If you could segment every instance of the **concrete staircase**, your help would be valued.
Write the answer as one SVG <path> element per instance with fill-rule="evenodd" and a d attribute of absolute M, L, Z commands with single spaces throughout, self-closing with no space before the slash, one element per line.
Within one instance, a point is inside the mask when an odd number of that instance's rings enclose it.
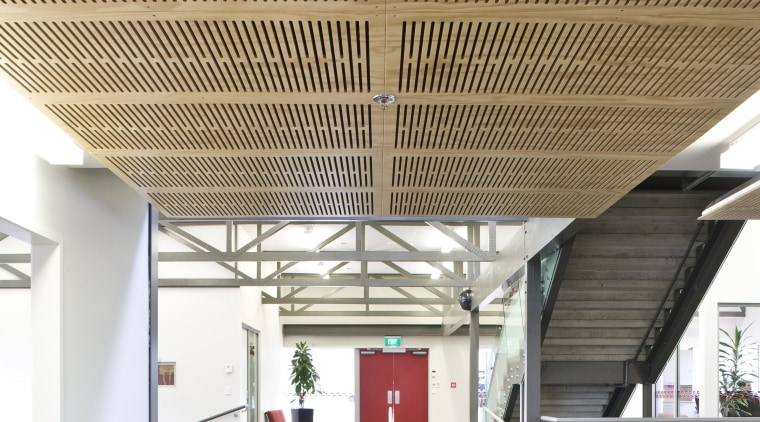
<path fill-rule="evenodd" d="M 560 279 L 555 280 L 556 302 L 547 304 L 546 315 L 551 314 L 542 347 L 542 382 L 541 415 L 558 417 L 592 417 L 615 416 L 622 408 L 620 403 L 632 389 L 623 376 L 628 361 L 640 363 L 644 378 L 656 378 L 659 369 L 652 364 L 663 365 L 675 345 L 672 340 L 663 342 L 661 336 L 677 339 L 684 328 L 672 321 L 677 315 L 681 322 L 690 319 L 696 306 L 694 295 L 704 295 L 690 284 L 690 269 L 699 264 L 700 252 L 709 241 L 707 224 L 697 233 L 701 211 L 721 193 L 721 192 L 633 191 L 598 218 L 584 222 L 575 236 L 570 257 Z M 727 247 L 722 250 L 711 249 L 713 254 L 726 254 Z M 691 294 L 688 302 L 679 297 L 687 291 Z"/>

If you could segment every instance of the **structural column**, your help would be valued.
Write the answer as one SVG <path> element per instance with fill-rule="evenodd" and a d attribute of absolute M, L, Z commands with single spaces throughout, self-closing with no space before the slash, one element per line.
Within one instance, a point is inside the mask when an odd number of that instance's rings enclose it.
<path fill-rule="evenodd" d="M 654 405 L 653 401 L 654 393 L 653 384 L 649 383 L 645 384 L 641 384 L 642 394 L 642 417 L 649 418 L 653 417 L 653 413 Z"/>
<path fill-rule="evenodd" d="M 541 384 L 541 285 L 540 258 L 534 258 L 527 262 L 526 326 L 525 361 L 525 370 L 522 406 L 522 422 L 540 422 Z"/>
<path fill-rule="evenodd" d="M 478 380 L 479 336 L 479 310 L 477 307 L 470 313 L 470 348 L 469 353 L 470 357 L 469 378 L 470 400 L 470 422 L 478 422 L 479 401 L 478 390 Z"/>
<path fill-rule="evenodd" d="M 63 322 L 61 276 L 61 246 L 50 241 L 50 243 L 32 243 L 32 275 L 31 304 L 33 353 L 32 396 L 33 422 L 53 422 L 62 421 L 63 409 L 63 375 L 62 330 Z"/>
<path fill-rule="evenodd" d="M 148 354 L 149 366 L 148 370 L 149 380 L 149 422 L 158 422 L 158 237 L 159 233 L 158 224 L 158 211 L 149 205 L 149 265 L 149 336 L 149 343 Z"/>

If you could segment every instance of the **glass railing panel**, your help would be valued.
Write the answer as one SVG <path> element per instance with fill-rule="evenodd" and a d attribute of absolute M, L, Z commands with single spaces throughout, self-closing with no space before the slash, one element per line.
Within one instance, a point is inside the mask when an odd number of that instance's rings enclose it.
<path fill-rule="evenodd" d="M 493 373 L 486 400 L 486 406 L 494 413 L 503 417 L 507 406 L 507 401 L 514 384 L 521 384 L 524 374 L 525 327 L 526 283 L 524 274 L 505 292 L 503 302 L 503 324 L 494 353 Z"/>
<path fill-rule="evenodd" d="M 548 297 L 557 267 L 557 263 L 559 259 L 561 248 L 557 248 L 553 253 L 541 259 L 541 273 L 542 295 L 542 309 L 545 308 Z"/>

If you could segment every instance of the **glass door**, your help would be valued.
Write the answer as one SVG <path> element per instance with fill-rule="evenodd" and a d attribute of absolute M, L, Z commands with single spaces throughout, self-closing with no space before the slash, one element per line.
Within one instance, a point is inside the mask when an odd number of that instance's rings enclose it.
<path fill-rule="evenodd" d="M 245 329 L 247 337 L 246 359 L 247 371 L 246 390 L 247 388 L 247 401 L 248 407 L 247 411 L 248 417 L 248 422 L 258 422 L 258 332 L 250 329 Z"/>

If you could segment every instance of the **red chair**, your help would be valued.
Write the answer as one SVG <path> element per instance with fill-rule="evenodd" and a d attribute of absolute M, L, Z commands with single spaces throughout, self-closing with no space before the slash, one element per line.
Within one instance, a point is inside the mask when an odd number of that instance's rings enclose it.
<path fill-rule="evenodd" d="M 265 418 L 265 422 L 286 422 L 286 420 L 284 414 L 282 410 L 269 410 L 271 411 L 266 411 L 264 414 Z"/>

